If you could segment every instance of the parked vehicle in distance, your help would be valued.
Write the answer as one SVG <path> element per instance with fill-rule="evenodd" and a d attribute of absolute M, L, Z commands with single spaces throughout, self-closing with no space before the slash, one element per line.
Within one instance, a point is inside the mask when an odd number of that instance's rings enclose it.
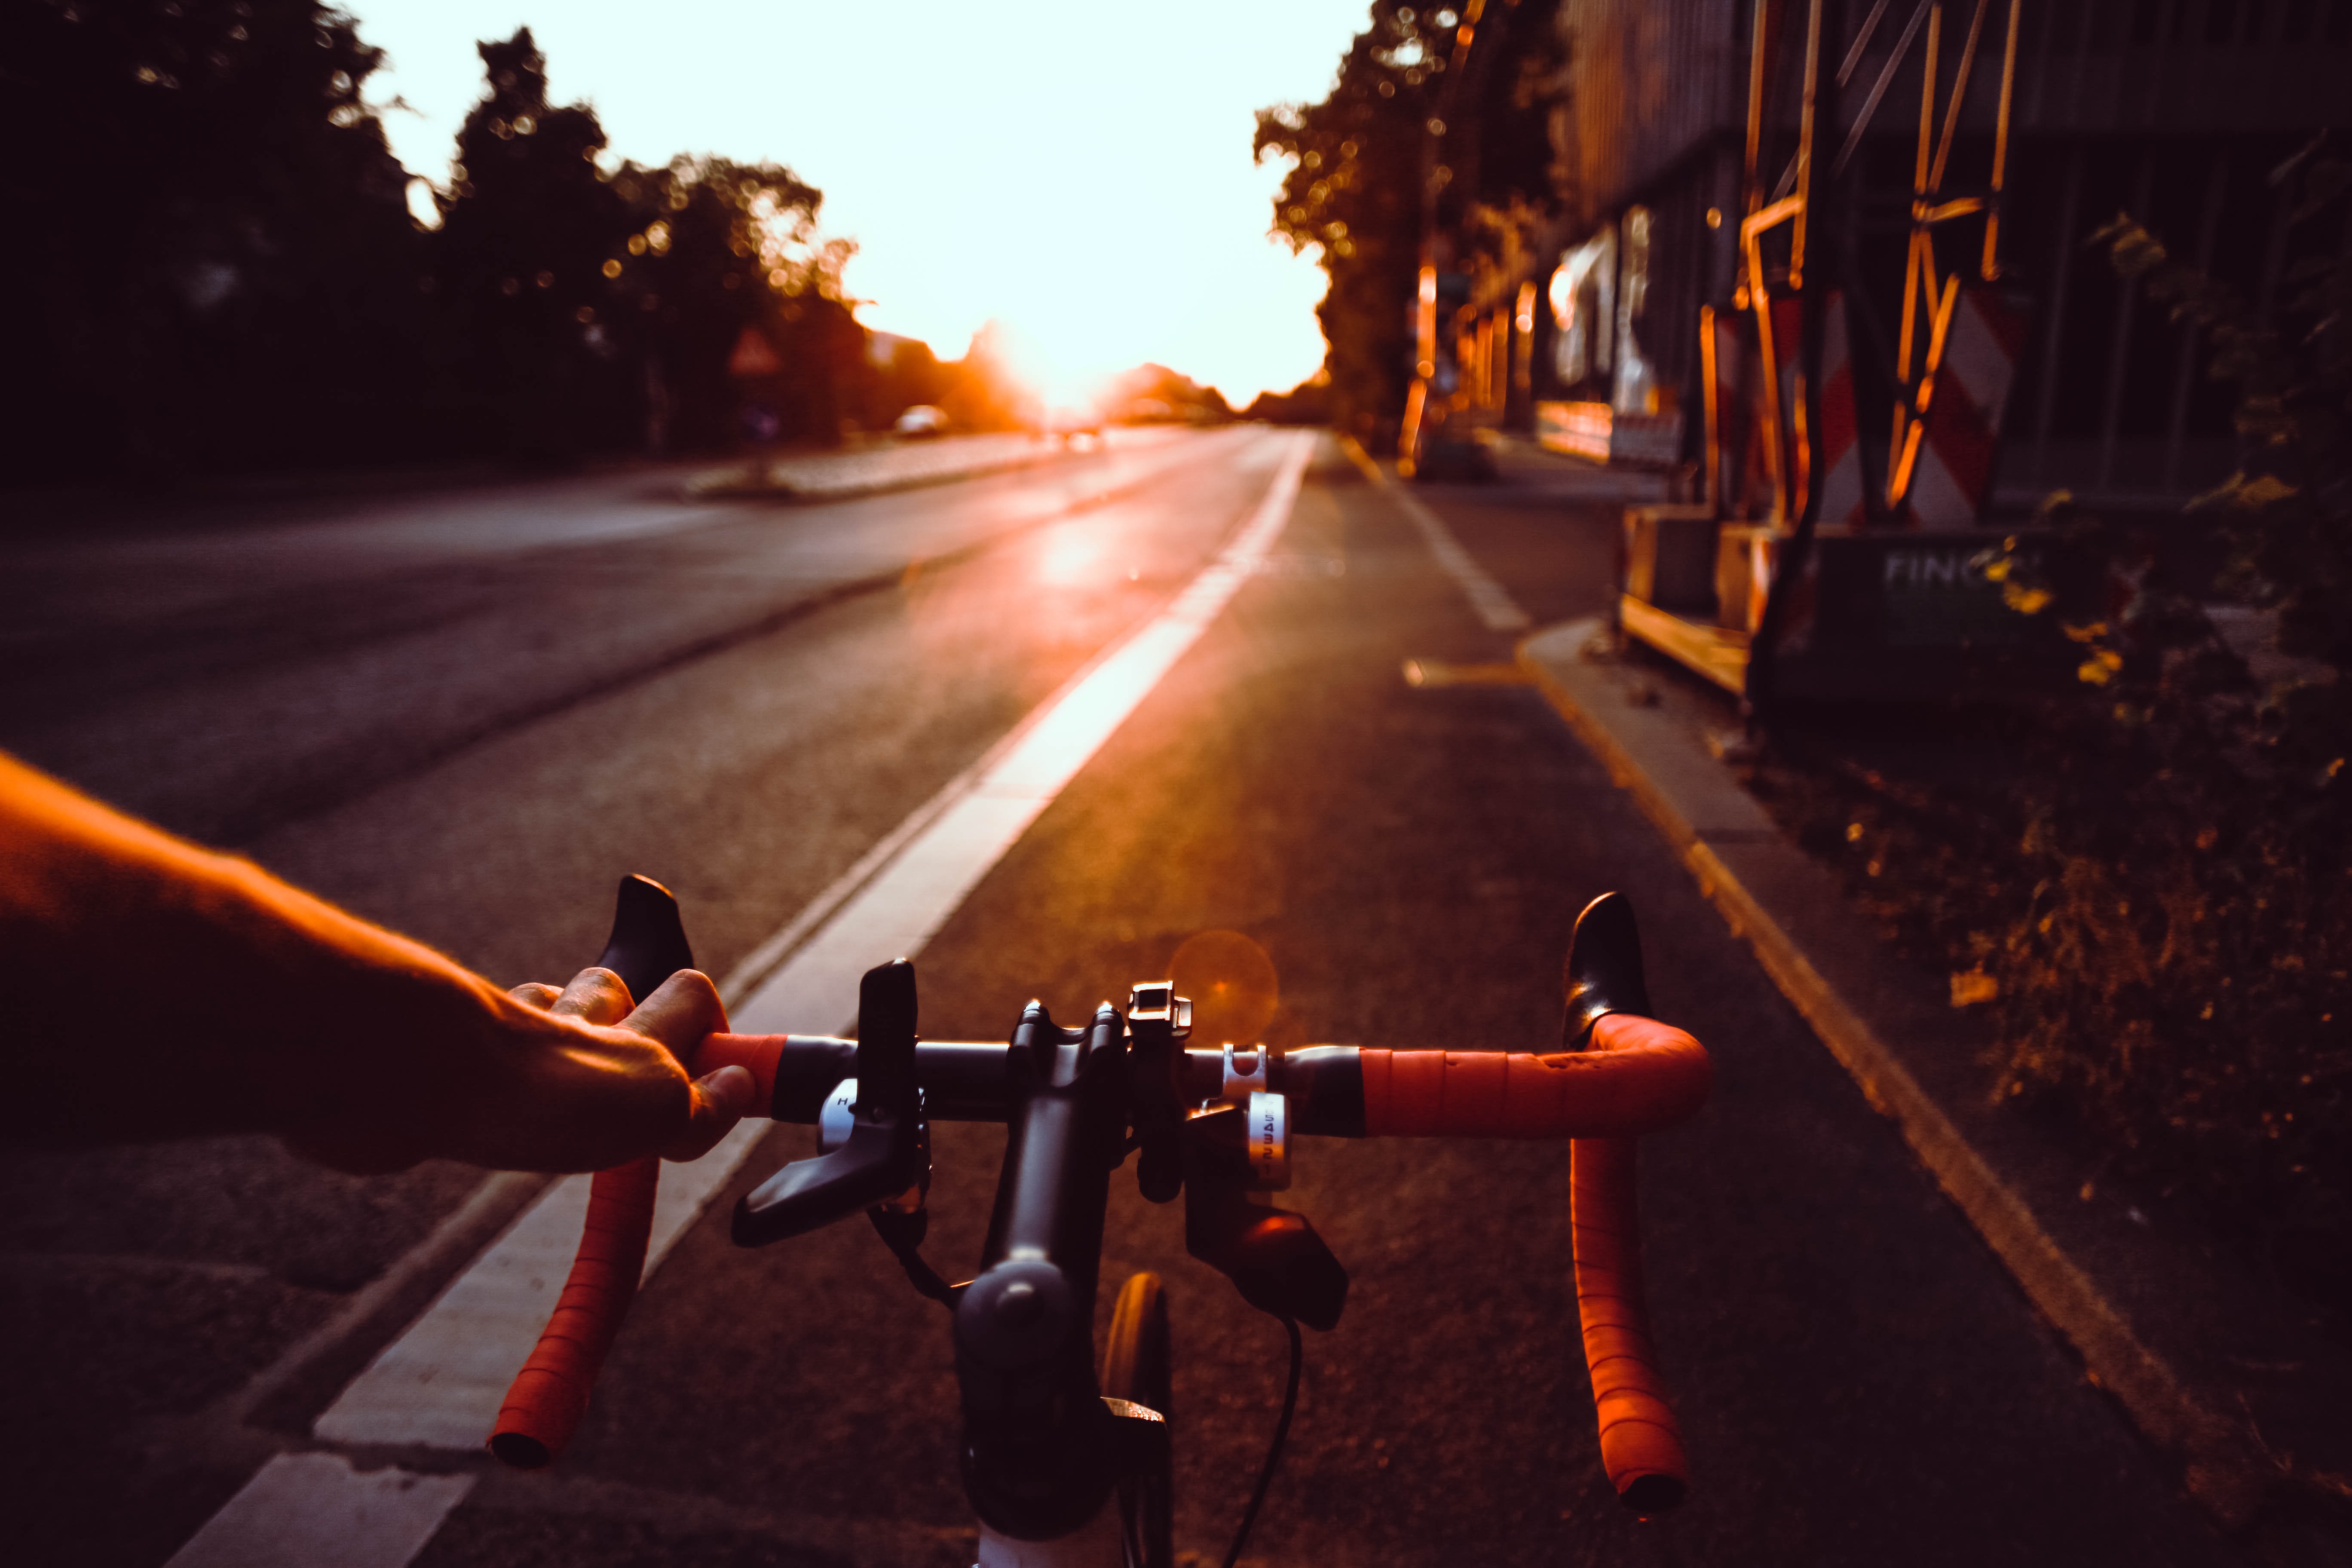
<path fill-rule="evenodd" d="M 894 434 L 903 438 L 923 438 L 941 436 L 947 433 L 950 422 L 945 411 L 934 405 L 919 404 L 908 407 L 898 417 L 893 426 Z"/>
<path fill-rule="evenodd" d="M 1099 439 L 1103 433 L 1103 420 L 1097 409 L 1091 405 L 1055 404 L 1046 408 L 1037 434 L 1046 438 L 1058 437 L 1066 441 L 1082 435 Z"/>

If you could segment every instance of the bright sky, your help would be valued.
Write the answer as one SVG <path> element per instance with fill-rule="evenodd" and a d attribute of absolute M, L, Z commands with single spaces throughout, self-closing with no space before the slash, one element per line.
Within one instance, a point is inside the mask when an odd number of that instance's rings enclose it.
<path fill-rule="evenodd" d="M 1318 267 L 1265 237 L 1281 167 L 1252 165 L 1253 110 L 1279 101 L 1320 99 L 1368 11 L 1367 0 L 1205 0 L 1151 7 L 1112 0 L 1034 0 L 1013 6 L 929 0 L 854 7 L 794 0 L 674 0 L 624 7 L 605 0 L 348 0 L 365 40 L 388 51 L 369 97 L 412 106 L 383 115 L 392 146 L 411 172 L 445 182 L 457 127 L 482 88 L 475 42 L 528 24 L 548 62 L 551 99 L 593 103 L 616 154 L 655 165 L 683 151 L 784 163 L 824 191 L 823 228 L 860 245 L 845 279 L 869 327 L 920 338 L 951 359 L 992 316 L 1010 323 L 1070 376 L 1165 363 L 1244 403 L 1261 389 L 1287 389 L 1320 366 L 1324 346 L 1312 311 L 1324 286 Z"/>

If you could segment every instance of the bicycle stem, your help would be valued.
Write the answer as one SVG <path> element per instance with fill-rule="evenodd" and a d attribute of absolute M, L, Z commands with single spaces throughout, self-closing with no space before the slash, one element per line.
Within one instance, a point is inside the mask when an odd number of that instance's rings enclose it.
<path fill-rule="evenodd" d="M 956 1306 L 953 1342 L 965 1425 L 961 1463 L 967 1493 L 984 1523 L 1008 1537 L 1035 1541 L 1057 1539 L 1083 1527 L 1100 1511 L 1120 1475 L 1118 1422 L 1100 1400 L 1093 1356 L 1093 1321 L 1110 1177 L 1125 1159 L 1129 1087 L 1125 1020 L 1106 1003 L 1084 1029 L 1058 1028 L 1042 1004 L 1031 1002 L 1003 1054 L 1007 1145 L 980 1271 Z"/>

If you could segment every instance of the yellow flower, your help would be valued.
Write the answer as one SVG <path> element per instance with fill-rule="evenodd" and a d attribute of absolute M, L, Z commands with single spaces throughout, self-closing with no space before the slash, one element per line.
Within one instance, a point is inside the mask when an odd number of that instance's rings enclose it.
<path fill-rule="evenodd" d="M 2095 652 L 2078 668 L 2077 674 L 2079 679 L 2089 684 L 2105 685 L 2119 671 L 2123 663 L 2122 656 L 2111 650 L 2100 649 Z"/>

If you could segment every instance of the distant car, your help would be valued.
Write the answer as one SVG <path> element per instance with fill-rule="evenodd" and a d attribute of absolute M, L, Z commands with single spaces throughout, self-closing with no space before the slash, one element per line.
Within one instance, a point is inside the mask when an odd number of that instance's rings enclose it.
<path fill-rule="evenodd" d="M 1046 410 L 1037 434 L 1046 437 L 1059 437 L 1066 442 L 1072 437 L 1082 435 L 1100 439 L 1103 430 L 1101 415 L 1095 408 L 1070 405 L 1055 405 Z"/>
<path fill-rule="evenodd" d="M 921 438 L 943 436 L 947 431 L 950 420 L 944 411 L 935 405 L 917 405 L 908 407 L 899 415 L 893 426 L 895 434 L 905 438 Z"/>

